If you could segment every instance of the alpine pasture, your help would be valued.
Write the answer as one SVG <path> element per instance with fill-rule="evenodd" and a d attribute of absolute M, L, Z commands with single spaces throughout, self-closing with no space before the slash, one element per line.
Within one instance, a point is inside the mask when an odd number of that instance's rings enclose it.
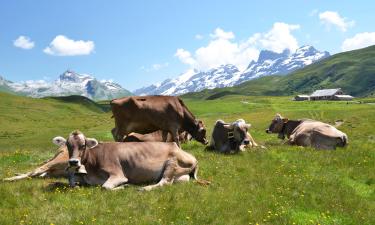
<path fill-rule="evenodd" d="M 183 149 L 193 154 L 199 161 L 200 168 L 198 177 L 211 181 L 210 186 L 201 186 L 193 182 L 171 185 L 149 192 L 140 192 L 137 186 L 131 186 L 119 191 L 108 191 L 98 187 L 83 187 L 72 189 L 67 187 L 67 180 L 50 178 L 44 179 L 30 179 L 13 182 L 0 182 L 0 224 L 375 224 L 375 135 L 374 131 L 375 117 L 375 107 L 373 99 L 359 99 L 366 103 L 348 102 L 292 102 L 290 97 L 272 97 L 226 96 L 215 100 L 183 99 L 188 107 L 197 117 L 205 122 L 209 136 L 216 119 L 222 119 L 228 123 L 242 117 L 253 126 L 249 129 L 257 143 L 263 145 L 268 149 L 254 148 L 235 155 L 224 155 L 205 150 L 205 146 L 195 141 L 182 145 Z M 114 122 L 104 105 L 89 101 L 83 102 L 82 98 L 54 99 L 35 99 L 0 93 L 0 178 L 12 176 L 17 172 L 26 172 L 53 156 L 57 149 L 50 140 L 59 135 L 66 137 L 72 130 L 79 129 L 88 137 L 93 137 L 101 141 L 112 141 L 110 130 L 114 127 Z M 338 128 L 349 135 L 349 145 L 345 148 L 339 148 L 333 151 L 319 151 L 309 148 L 283 145 L 276 135 L 265 134 L 265 130 L 277 112 L 291 119 L 310 118 L 333 124 L 339 119 L 345 122 Z M 65 184 L 55 185 L 57 181 Z"/>

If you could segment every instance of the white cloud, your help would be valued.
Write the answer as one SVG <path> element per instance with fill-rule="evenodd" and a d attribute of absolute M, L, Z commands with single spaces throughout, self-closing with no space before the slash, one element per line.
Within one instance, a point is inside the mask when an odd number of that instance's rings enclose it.
<path fill-rule="evenodd" d="M 362 33 L 359 33 L 354 36 L 355 37 L 345 39 L 341 47 L 343 51 L 348 51 L 366 47 L 373 45 L 375 45 L 375 32 L 366 32 Z"/>
<path fill-rule="evenodd" d="M 274 22 L 272 29 L 268 32 L 264 34 L 255 34 L 259 36 L 255 36 L 251 37 L 254 39 L 258 39 L 262 48 L 274 51 L 279 53 L 286 49 L 288 49 L 292 52 L 293 52 L 299 47 L 297 39 L 291 34 L 291 31 L 296 30 L 300 28 L 300 25 L 288 24 L 280 22 L 276 22 L 275 24 Z"/>
<path fill-rule="evenodd" d="M 200 40 L 204 38 L 204 36 L 200 34 L 196 34 L 195 37 L 195 39 Z"/>
<path fill-rule="evenodd" d="M 294 52 L 298 47 L 298 43 L 295 37 L 290 32 L 294 30 L 299 29 L 300 25 L 294 25 L 278 22 L 273 25 L 272 29 L 265 33 L 257 33 L 248 38 L 247 40 L 238 42 L 234 41 L 235 36 L 233 32 L 227 32 L 220 28 L 216 28 L 213 34 L 210 34 L 211 39 L 207 46 L 199 47 L 193 54 L 186 50 L 181 48 L 176 51 L 175 56 L 180 59 L 181 62 L 188 65 L 192 68 L 203 70 L 205 70 L 225 64 L 235 64 L 240 70 L 244 70 L 247 67 L 251 60 L 257 60 L 260 49 L 267 49 L 278 52 L 281 52 L 285 49 L 289 49 Z"/>
<path fill-rule="evenodd" d="M 80 40 L 76 41 L 68 38 L 62 35 L 57 35 L 54 39 L 49 45 L 48 47 L 47 47 L 43 50 L 46 54 L 58 56 L 69 56 L 84 55 L 88 55 L 94 51 L 95 46 L 93 41 L 86 41 Z"/>
<path fill-rule="evenodd" d="M 175 54 L 175 56 L 179 58 L 181 62 L 184 62 L 182 63 L 187 64 L 191 66 L 195 66 L 196 64 L 196 62 L 189 51 L 185 50 L 180 48 L 179 50 L 178 48 Z"/>
<path fill-rule="evenodd" d="M 35 46 L 34 42 L 32 42 L 30 38 L 26 36 L 20 36 L 15 40 L 13 42 L 14 46 L 19 48 L 26 49 L 31 49 Z"/>
<path fill-rule="evenodd" d="M 344 32 L 348 30 L 347 29 L 353 26 L 354 26 L 355 22 L 353 21 L 354 20 L 350 21 L 346 18 L 340 16 L 338 12 L 330 11 L 324 11 L 326 12 L 319 13 L 319 17 L 320 21 L 324 24 L 329 28 L 332 26 L 334 26 Z"/>
<path fill-rule="evenodd" d="M 223 39 L 227 40 L 232 39 L 235 37 L 234 33 L 230 31 L 231 32 L 226 32 L 222 29 L 220 28 L 216 28 L 214 32 L 214 34 L 210 34 L 210 38 L 211 37 L 215 39 Z"/>
<path fill-rule="evenodd" d="M 159 63 L 154 64 L 150 67 L 148 68 L 144 66 L 141 67 L 141 70 L 143 70 L 147 72 L 156 71 L 160 70 L 161 69 L 165 68 L 169 66 L 169 64 L 167 61 L 166 63 L 158 64 Z"/>

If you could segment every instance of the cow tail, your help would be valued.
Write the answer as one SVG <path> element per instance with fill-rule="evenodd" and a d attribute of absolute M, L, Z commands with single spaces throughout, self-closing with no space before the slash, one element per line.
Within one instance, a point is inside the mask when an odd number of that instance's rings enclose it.
<path fill-rule="evenodd" d="M 205 186 L 209 185 L 211 182 L 207 180 L 199 179 L 197 175 L 198 173 L 198 169 L 199 171 L 198 163 L 193 169 L 189 175 L 192 179 L 194 179 L 196 183 L 200 185 Z"/>

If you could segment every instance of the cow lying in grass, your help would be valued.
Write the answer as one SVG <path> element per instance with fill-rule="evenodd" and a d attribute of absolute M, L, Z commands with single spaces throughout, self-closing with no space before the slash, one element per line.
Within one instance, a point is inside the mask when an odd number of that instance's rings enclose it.
<path fill-rule="evenodd" d="M 37 168 L 31 171 L 26 173 L 18 174 L 15 176 L 3 179 L 6 181 L 13 181 L 20 180 L 28 178 L 41 177 L 41 178 L 48 177 L 60 178 L 63 177 L 68 177 L 68 173 L 66 169 L 68 166 L 69 154 L 66 146 L 61 146 L 56 154 L 50 159 L 45 162 Z M 124 142 L 162 142 L 162 131 L 157 131 L 152 133 L 143 135 L 142 134 L 132 133 L 127 136 L 124 140 Z M 191 136 L 186 132 L 182 132 L 180 135 L 180 139 L 181 143 L 187 142 L 187 141 L 191 140 Z M 167 142 L 173 142 L 172 138 L 170 134 L 168 134 Z"/>
<path fill-rule="evenodd" d="M 280 114 L 276 114 L 269 127 L 266 131 L 268 133 L 278 133 L 278 137 L 281 139 L 285 139 L 285 135 L 288 139 L 287 143 L 292 145 L 305 146 L 309 146 L 313 147 L 317 149 L 334 149 L 338 146 L 343 148 L 348 142 L 348 138 L 346 134 L 340 131 L 331 125 L 319 121 L 309 120 L 290 120 L 287 118 L 283 118 Z"/>
<path fill-rule="evenodd" d="M 239 119 L 232 123 L 226 123 L 222 120 L 217 120 L 214 127 L 212 134 L 209 148 L 217 151 L 222 153 L 226 153 L 243 151 L 246 146 L 254 147 L 258 146 L 248 131 L 251 125 L 246 123 L 243 119 Z"/>
<path fill-rule="evenodd" d="M 153 133 L 144 134 L 134 133 L 136 132 L 131 133 L 124 138 L 123 142 L 163 142 L 163 131 L 161 130 L 157 130 L 159 131 L 151 132 Z M 181 143 L 186 143 L 186 142 L 191 140 L 193 138 L 192 137 L 188 132 L 184 131 L 179 133 L 179 139 Z M 168 132 L 166 142 L 173 142 L 173 138 L 171 134 L 169 133 Z"/>
<path fill-rule="evenodd" d="M 54 157 L 45 162 L 39 167 L 29 172 L 23 174 L 19 174 L 16 176 L 3 179 L 6 181 L 12 181 L 36 177 L 68 177 L 68 173 L 67 173 L 66 169 L 68 165 L 68 161 L 69 157 L 68 152 L 66 146 L 61 146 L 58 150 Z"/>
<path fill-rule="evenodd" d="M 128 184 L 158 183 L 141 188 L 143 190 L 149 190 L 179 181 L 187 181 L 191 178 L 197 180 L 198 162 L 195 157 L 179 148 L 176 143 L 154 142 L 131 142 L 125 143 L 117 142 L 99 143 L 96 139 L 90 138 L 86 138 L 82 132 L 74 131 L 69 136 L 67 140 L 62 137 L 56 137 L 52 140 L 56 145 L 63 146 L 67 146 L 69 154 L 68 173 L 73 174 L 77 173 L 81 175 L 80 183 L 91 185 L 100 185 L 107 189 L 116 189 Z M 75 185 L 75 176 L 69 176 L 71 186 Z"/>

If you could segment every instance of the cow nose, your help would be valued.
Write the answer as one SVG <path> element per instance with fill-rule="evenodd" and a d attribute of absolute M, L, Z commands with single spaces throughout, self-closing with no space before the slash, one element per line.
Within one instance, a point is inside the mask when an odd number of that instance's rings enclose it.
<path fill-rule="evenodd" d="M 247 145 L 250 143 L 249 140 L 244 140 L 244 144 Z"/>
<path fill-rule="evenodd" d="M 78 166 L 79 160 L 77 159 L 70 159 L 69 161 L 69 165 L 72 166 Z"/>

